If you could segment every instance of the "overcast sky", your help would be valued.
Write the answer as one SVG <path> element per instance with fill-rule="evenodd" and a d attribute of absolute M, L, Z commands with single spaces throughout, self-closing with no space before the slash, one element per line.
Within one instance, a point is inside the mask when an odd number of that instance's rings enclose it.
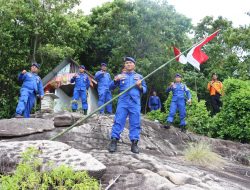
<path fill-rule="evenodd" d="M 208 16 L 214 16 L 215 18 L 219 16 L 223 16 L 229 20 L 233 21 L 234 26 L 245 25 L 249 25 L 250 23 L 250 16 L 246 15 L 247 12 L 250 12 L 250 0 L 168 0 L 169 4 L 173 5 L 175 7 L 176 11 L 183 14 L 192 19 L 192 23 L 195 24 L 200 21 L 203 17 Z M 82 2 L 80 6 L 86 14 L 89 14 L 91 9 L 94 7 L 102 5 L 104 2 L 113 1 L 111 0 L 82 0 Z"/>

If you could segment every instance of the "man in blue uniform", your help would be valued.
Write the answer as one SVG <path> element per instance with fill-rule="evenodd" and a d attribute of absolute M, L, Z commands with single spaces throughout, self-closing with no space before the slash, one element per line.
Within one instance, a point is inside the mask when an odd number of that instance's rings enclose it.
<path fill-rule="evenodd" d="M 172 98 L 172 100 L 170 106 L 170 111 L 167 120 L 168 125 L 164 127 L 169 128 L 171 124 L 174 120 L 174 117 L 176 113 L 177 109 L 178 109 L 180 117 L 180 127 L 182 132 L 185 132 L 186 128 L 185 130 L 186 122 L 185 123 L 186 110 L 185 106 L 186 102 L 186 98 L 188 103 L 191 104 L 191 95 L 190 91 L 185 84 L 181 83 L 181 80 L 182 78 L 180 74 L 176 74 L 175 78 L 175 82 L 170 85 L 167 89 L 166 91 L 168 94 L 171 90 L 173 95 Z"/>
<path fill-rule="evenodd" d="M 156 91 L 153 91 L 153 96 L 150 96 L 148 105 L 151 111 L 158 110 L 159 109 L 160 111 L 161 107 L 161 103 L 160 99 L 157 95 Z"/>
<path fill-rule="evenodd" d="M 74 112 L 76 112 L 78 108 L 78 104 L 77 102 L 81 97 L 82 105 L 82 109 L 85 116 L 87 113 L 88 108 L 87 99 L 87 90 L 89 89 L 90 83 L 88 76 L 84 71 L 85 71 L 85 69 L 84 65 L 81 65 L 79 68 L 79 73 L 74 76 L 71 80 L 70 82 L 75 84 L 73 95 L 72 110 Z"/>
<path fill-rule="evenodd" d="M 29 72 L 28 73 L 25 69 L 19 74 L 18 79 L 21 83 L 22 81 L 22 86 L 20 90 L 20 95 L 18 104 L 16 108 L 16 116 L 14 117 L 18 118 L 22 117 L 23 114 L 25 118 L 30 118 L 30 113 L 33 107 L 36 100 L 37 93 L 42 100 L 44 93 L 43 87 L 41 79 L 37 74 L 39 70 L 40 66 L 40 65 L 35 62 L 33 62 L 31 67 L 31 71 Z"/>
<path fill-rule="evenodd" d="M 127 116 L 129 116 L 129 123 L 130 127 L 129 132 L 129 137 L 132 143 L 131 148 L 132 153 L 139 153 L 138 143 L 141 129 L 140 124 L 141 99 L 140 97 L 142 93 L 146 93 L 147 87 L 145 81 L 140 81 L 143 77 L 139 74 L 134 71 L 135 67 L 135 63 L 136 63 L 134 59 L 130 57 L 126 57 L 124 60 L 124 64 L 126 71 L 121 74 L 117 75 L 111 83 L 110 86 L 110 90 L 114 90 L 117 87 L 119 87 L 119 92 L 122 92 L 135 84 L 137 85 L 124 94 L 119 97 L 115 117 L 114 124 L 112 128 L 111 137 L 111 142 L 109 146 L 109 151 L 114 153 L 117 149 L 117 142 L 120 138 L 120 135 L 124 129 L 126 121 Z"/>
<path fill-rule="evenodd" d="M 96 81 L 97 79 L 98 85 L 98 94 L 99 98 L 98 101 L 98 105 L 99 107 L 103 105 L 105 103 L 112 99 L 112 95 L 110 90 L 109 89 L 109 85 L 112 80 L 111 79 L 110 75 L 107 71 L 107 64 L 105 63 L 101 63 L 101 70 L 96 73 L 95 76 Z M 112 113 L 112 103 L 111 103 L 107 105 L 106 108 L 107 113 L 110 114 Z M 100 110 L 100 113 L 103 114 L 104 112 L 104 108 Z"/>

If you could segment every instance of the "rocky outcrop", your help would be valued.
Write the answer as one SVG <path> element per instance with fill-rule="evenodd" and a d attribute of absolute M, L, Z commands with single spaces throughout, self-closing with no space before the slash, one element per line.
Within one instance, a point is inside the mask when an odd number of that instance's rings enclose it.
<path fill-rule="evenodd" d="M 49 131 L 54 129 L 54 125 L 53 121 L 49 120 L 42 119 L 36 118 L 37 119 L 31 118 L 28 119 L 24 118 L 14 118 L 10 119 L 6 119 L 0 120 L 0 137 L 12 137 L 28 135 L 35 133 L 39 133 L 45 131 Z"/>
<path fill-rule="evenodd" d="M 81 152 L 63 143 L 44 140 L 38 140 L 34 141 L 28 141 L 0 142 L 0 157 L 1 173 L 10 173 L 14 171 L 16 164 L 20 161 L 21 153 L 25 151 L 29 147 L 34 147 L 40 150 L 41 154 L 38 155 L 40 159 L 42 159 L 43 163 L 53 163 L 53 167 L 56 167 L 60 165 L 66 165 L 72 167 L 74 171 L 87 171 L 92 176 L 99 178 L 103 175 L 106 169 L 104 165 L 89 154 Z M 49 170 L 48 164 L 44 164 L 41 171 Z"/>
<path fill-rule="evenodd" d="M 101 177 L 101 183 L 104 188 L 108 186 L 110 180 L 120 176 L 110 190 L 157 190 L 178 189 L 189 190 L 204 189 L 219 190 L 224 189 L 229 190 L 249 189 L 250 183 L 250 167 L 241 163 L 239 158 L 243 158 L 249 161 L 250 153 L 250 145 L 234 142 L 204 137 L 189 132 L 185 133 L 181 133 L 177 128 L 164 129 L 159 123 L 153 122 L 146 119 L 142 119 L 142 129 L 141 138 L 139 143 L 141 154 L 135 154 L 131 153 L 130 148 L 131 144 L 128 137 L 129 132 L 127 123 L 118 145 L 118 151 L 111 155 L 107 150 L 114 116 L 100 115 L 95 115 L 87 120 L 87 122 L 73 129 L 56 140 L 65 143 L 74 148 L 84 153 L 88 153 L 101 162 L 107 167 L 105 174 Z M 212 145 L 213 150 L 222 156 L 226 164 L 212 169 L 199 166 L 193 165 L 185 161 L 183 157 L 183 152 L 190 142 L 198 142 L 204 141 Z M 61 126 L 53 131 L 12 139 L 16 141 L 33 140 L 41 140 L 48 139 L 65 129 Z"/>

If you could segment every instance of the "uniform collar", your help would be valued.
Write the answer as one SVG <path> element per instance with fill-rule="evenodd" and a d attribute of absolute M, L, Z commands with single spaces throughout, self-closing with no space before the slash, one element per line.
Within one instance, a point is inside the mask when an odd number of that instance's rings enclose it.
<path fill-rule="evenodd" d="M 126 74 L 131 75 L 137 73 L 134 71 L 130 71 L 132 72 L 126 72 Z"/>

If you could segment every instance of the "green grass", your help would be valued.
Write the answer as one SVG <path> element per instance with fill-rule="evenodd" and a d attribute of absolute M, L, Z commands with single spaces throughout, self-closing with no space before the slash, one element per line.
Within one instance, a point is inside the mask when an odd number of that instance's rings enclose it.
<path fill-rule="evenodd" d="M 186 160 L 192 163 L 193 164 L 197 165 L 211 168 L 218 167 L 222 166 L 224 163 L 224 161 L 221 156 L 214 152 L 212 150 L 209 144 L 208 144 L 204 142 L 200 142 L 198 143 L 193 143 L 189 144 L 188 148 L 184 151 L 185 160 Z"/>

